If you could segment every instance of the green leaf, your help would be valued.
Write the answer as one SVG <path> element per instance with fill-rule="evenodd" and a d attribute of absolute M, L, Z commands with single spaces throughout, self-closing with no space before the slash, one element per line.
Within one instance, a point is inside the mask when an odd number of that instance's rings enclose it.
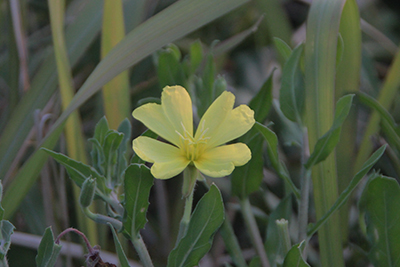
<path fill-rule="evenodd" d="M 310 265 L 304 261 L 303 257 L 302 256 L 302 252 L 304 248 L 305 244 L 305 241 L 304 241 L 299 244 L 294 245 L 289 251 L 286 256 L 283 265 L 283 267 L 309 267 Z"/>
<path fill-rule="evenodd" d="M 262 155 L 263 149 L 263 137 L 257 133 L 250 141 L 246 142 L 251 151 L 252 156 L 249 162 L 243 166 L 236 167 L 232 173 L 232 194 L 237 196 L 242 199 L 247 197 L 250 194 L 258 190 L 262 181 L 263 177 L 263 159 Z"/>
<path fill-rule="evenodd" d="M 215 99 L 217 96 L 213 94 L 214 83 L 216 74 L 216 69 L 213 54 L 211 50 L 205 58 L 205 65 L 204 69 L 202 73 L 202 77 L 196 79 L 195 83 L 196 103 L 198 116 L 201 117 L 203 116 L 205 112 Z"/>
<path fill-rule="evenodd" d="M 256 122 L 254 126 L 262 135 L 267 144 L 267 152 L 273 168 L 275 169 L 278 174 L 286 183 L 290 188 L 295 195 L 297 199 L 300 199 L 300 193 L 298 189 L 290 178 L 286 169 L 279 159 L 278 150 L 278 140 L 276 134 L 263 124 Z"/>
<path fill-rule="evenodd" d="M 369 253 L 369 257 L 374 266 L 400 266 L 400 244 L 399 240 L 400 234 L 400 187 L 398 183 L 395 179 L 387 177 L 379 176 L 368 183 L 365 195 L 365 205 L 367 221 L 367 229 L 372 247 Z"/>
<path fill-rule="evenodd" d="M 44 151 L 51 156 L 58 162 L 65 167 L 71 179 L 81 188 L 85 180 L 89 177 L 95 178 L 97 183 L 96 194 L 100 197 L 102 197 L 109 194 L 111 191 L 106 185 L 106 181 L 105 177 L 100 174 L 92 167 L 82 163 L 74 160 L 60 153 L 55 152 L 45 148 L 40 149 Z"/>
<path fill-rule="evenodd" d="M 346 189 L 342 192 L 336 201 L 326 214 L 309 230 L 308 230 L 307 234 L 309 237 L 316 233 L 321 226 L 329 219 L 329 217 L 345 203 L 353 191 L 361 180 L 382 156 L 386 148 L 386 144 L 377 150 L 364 164 L 362 167 L 352 179 L 350 183 Z"/>
<path fill-rule="evenodd" d="M 142 164 L 132 164 L 128 166 L 125 172 L 124 186 L 125 196 L 124 206 L 125 210 L 123 226 L 124 228 L 124 233 L 130 236 L 137 236 L 139 232 L 144 226 L 147 221 L 146 214 L 149 203 L 148 201 L 151 187 L 153 186 L 153 177 L 150 172 L 149 168 Z"/>
<path fill-rule="evenodd" d="M 190 74 L 194 74 L 197 69 L 200 65 L 203 59 L 203 51 L 201 42 L 198 40 L 197 40 L 191 44 L 189 53 L 190 55 Z"/>
<path fill-rule="evenodd" d="M 0 225 L 1 229 L 0 234 L 0 259 L 3 260 L 6 256 L 11 244 L 11 235 L 12 235 L 15 228 L 13 224 L 6 220 L 1 220 Z"/>
<path fill-rule="evenodd" d="M 388 138 L 398 148 L 396 149 L 400 149 L 400 139 L 399 132 L 400 134 L 398 127 L 390 113 L 375 99 L 372 97 L 362 92 L 358 92 L 360 93 L 357 93 L 357 97 L 359 98 L 360 102 L 368 106 L 373 109 L 379 114 L 382 119 L 383 127 L 384 125 L 383 129 Z"/>
<path fill-rule="evenodd" d="M 263 265 L 261 265 L 261 261 L 259 257 L 259 256 L 255 256 L 255 258 L 254 256 L 250 262 L 249 267 L 258 267 Z"/>
<path fill-rule="evenodd" d="M 305 165 L 306 168 L 309 169 L 316 164 L 326 159 L 333 150 L 339 141 L 340 136 L 341 126 L 345 120 L 350 110 L 351 105 L 354 94 L 350 94 L 340 98 L 337 103 L 336 108 L 333 124 L 329 131 L 322 136 L 317 142 L 315 146 L 314 150 L 307 161 Z"/>
<path fill-rule="evenodd" d="M 173 49 L 165 49 L 158 52 L 158 56 L 157 75 L 161 89 L 166 86 L 179 85 L 185 86 L 184 81 L 185 83 L 185 78 L 183 69 L 181 63 L 179 62 L 179 58 L 177 58 L 176 53 Z"/>
<path fill-rule="evenodd" d="M 260 24 L 264 18 L 263 14 L 256 22 L 254 25 L 247 29 L 241 32 L 236 34 L 225 40 L 216 44 L 214 48 L 213 47 L 214 56 L 216 57 L 227 53 L 232 50 L 240 44 L 248 37 L 252 34 L 253 34 L 257 31 Z"/>
<path fill-rule="evenodd" d="M 36 263 L 37 267 L 53 267 L 56 261 L 61 249 L 61 245 L 57 244 L 54 243 L 54 238 L 53 233 L 51 229 L 51 227 L 46 228 L 46 229 L 38 249 L 38 253 L 36 257 Z"/>
<path fill-rule="evenodd" d="M 263 123 L 267 116 L 269 112 L 272 105 L 273 95 L 272 97 L 273 85 L 273 74 L 275 70 L 273 70 L 258 92 L 252 99 L 249 104 L 249 106 L 255 113 L 254 117 L 257 122 Z"/>
<path fill-rule="evenodd" d="M 278 52 L 285 61 L 287 61 L 292 53 L 292 49 L 291 48 L 286 42 L 279 38 L 275 37 L 273 37 L 273 41 Z"/>
<path fill-rule="evenodd" d="M 98 140 L 99 144 L 103 145 L 106 136 L 108 132 L 110 129 L 108 123 L 108 122 L 105 116 L 103 116 L 96 125 L 93 138 L 97 140 Z"/>
<path fill-rule="evenodd" d="M 113 130 L 110 130 L 106 137 L 103 145 L 103 149 L 105 161 L 104 160 L 103 167 L 105 172 L 104 174 L 108 180 L 116 180 L 116 169 L 114 168 L 117 162 L 117 152 L 121 144 L 124 137 L 124 134 L 118 132 Z"/>
<path fill-rule="evenodd" d="M 284 66 L 282 72 L 282 81 L 279 100 L 280 104 L 280 108 L 285 116 L 292 121 L 300 123 L 301 121 L 301 117 L 304 107 L 305 92 L 304 81 L 302 74 L 300 70 L 299 65 L 300 60 L 303 50 L 303 45 L 300 45 L 294 49 L 287 62 Z"/>
<path fill-rule="evenodd" d="M 268 223 L 266 236 L 265 247 L 271 267 L 279 266 L 283 263 L 284 259 L 281 255 L 283 254 L 283 248 L 278 229 L 276 222 L 276 220 L 284 219 L 289 220 L 292 213 L 292 202 L 291 194 L 282 199 L 279 204 L 276 208 L 270 215 L 268 219 Z"/>
<path fill-rule="evenodd" d="M 208 252 L 211 247 L 214 234 L 223 222 L 224 218 L 224 209 L 221 195 L 219 189 L 213 184 L 210 189 L 199 201 L 191 217 L 187 233 L 180 241 L 178 245 L 173 249 L 168 258 L 168 267 L 190 267 L 198 265 L 199 260 Z"/>
<path fill-rule="evenodd" d="M 120 264 L 121 267 L 130 267 L 129 263 L 124 251 L 118 238 L 118 236 L 113 226 L 109 223 L 108 224 L 111 229 L 115 246 L 115 249 L 117 253 Z"/>

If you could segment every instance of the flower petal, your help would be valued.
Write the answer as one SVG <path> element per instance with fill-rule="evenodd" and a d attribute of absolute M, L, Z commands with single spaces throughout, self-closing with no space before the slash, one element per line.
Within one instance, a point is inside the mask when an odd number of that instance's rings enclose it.
<path fill-rule="evenodd" d="M 207 110 L 201 119 L 195 135 L 195 141 L 202 137 L 202 134 L 206 131 L 203 137 L 208 137 L 213 136 L 216 131 L 217 131 L 221 124 L 227 117 L 232 110 L 235 100 L 235 96 L 231 93 L 227 91 L 224 91 L 211 105 Z"/>
<path fill-rule="evenodd" d="M 195 166 L 203 173 L 208 176 L 213 177 L 222 177 L 228 175 L 233 171 L 235 166 L 241 166 L 247 163 L 251 158 L 251 152 L 249 148 L 245 144 L 241 143 L 234 144 L 226 145 L 214 148 L 207 151 L 202 154 L 200 159 L 194 162 Z"/>
<path fill-rule="evenodd" d="M 241 105 L 230 112 L 226 118 L 213 133 L 212 135 L 207 135 L 211 137 L 207 142 L 207 146 L 211 147 L 215 147 L 228 142 L 232 140 L 241 136 L 251 129 L 255 122 L 254 115 L 254 111 L 245 105 Z"/>
<path fill-rule="evenodd" d="M 140 121 L 149 129 L 168 141 L 178 146 L 180 142 L 180 137 L 175 131 L 175 129 L 166 116 L 161 105 L 153 103 L 149 103 L 141 106 L 137 108 L 133 111 L 132 116 L 136 119 Z"/>
<path fill-rule="evenodd" d="M 155 178 L 162 179 L 166 179 L 174 177 L 185 169 L 189 162 L 186 158 L 182 156 L 181 152 L 178 148 L 173 146 L 148 137 L 141 136 L 133 140 L 133 149 L 138 156 L 147 162 L 154 163 L 151 168 L 151 172 Z"/>
<path fill-rule="evenodd" d="M 164 113 L 176 131 L 178 131 L 183 137 L 185 134 L 189 134 L 191 138 L 193 135 L 193 123 L 192 102 L 190 97 L 186 89 L 180 86 L 166 86 L 163 90 L 161 99 L 161 103 Z"/>

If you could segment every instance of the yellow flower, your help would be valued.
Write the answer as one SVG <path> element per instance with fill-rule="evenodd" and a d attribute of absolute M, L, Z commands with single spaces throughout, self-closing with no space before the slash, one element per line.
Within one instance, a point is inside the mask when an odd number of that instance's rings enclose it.
<path fill-rule="evenodd" d="M 161 105 L 153 103 L 146 104 L 134 110 L 132 116 L 140 121 L 152 131 L 172 144 L 165 143 L 148 137 L 141 136 L 133 140 L 133 149 L 138 156 L 145 161 L 152 163 L 151 172 L 156 179 L 167 179 L 173 177 L 182 172 L 189 164 L 194 166 L 205 175 L 213 177 L 220 177 L 228 175 L 234 170 L 235 166 L 241 166 L 247 163 L 251 157 L 251 152 L 247 145 L 240 143 L 222 145 L 246 133 L 255 123 L 253 111 L 246 104 L 233 109 L 235 97 L 232 93 L 225 91 L 210 106 L 201 119 L 195 134 L 193 136 L 193 123 L 192 104 L 189 94 L 182 86 L 168 86 L 163 89 L 161 100 Z"/>

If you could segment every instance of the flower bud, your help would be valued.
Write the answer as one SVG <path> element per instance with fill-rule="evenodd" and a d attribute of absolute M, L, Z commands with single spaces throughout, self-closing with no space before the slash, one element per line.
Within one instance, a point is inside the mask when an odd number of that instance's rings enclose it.
<path fill-rule="evenodd" d="M 96 179 L 94 179 L 91 177 L 90 177 L 85 180 L 85 181 L 82 185 L 82 186 L 79 199 L 81 207 L 84 208 L 86 208 L 90 206 L 94 198 L 95 191 L 96 187 Z"/>

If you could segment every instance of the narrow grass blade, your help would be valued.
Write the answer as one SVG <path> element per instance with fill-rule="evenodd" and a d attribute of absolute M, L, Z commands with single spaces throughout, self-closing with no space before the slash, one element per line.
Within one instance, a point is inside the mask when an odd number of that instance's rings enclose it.
<path fill-rule="evenodd" d="M 398 75 L 400 71 L 400 49 L 397 54 L 393 60 L 391 67 L 386 77 L 382 88 L 377 99 L 380 104 L 387 110 L 391 107 L 400 86 L 400 75 Z M 371 141 L 370 142 L 370 137 L 378 133 L 379 129 L 380 117 L 379 113 L 376 111 L 372 113 L 370 118 L 362 140 L 360 146 L 356 159 L 355 168 L 359 168 L 363 163 L 368 156 L 373 150 L 373 145 Z"/>
<path fill-rule="evenodd" d="M 377 150 L 364 164 L 360 170 L 353 178 L 348 186 L 340 195 L 334 204 L 324 216 L 308 231 L 307 235 L 310 237 L 317 232 L 324 223 L 326 223 L 330 216 L 344 204 L 345 204 L 347 200 L 353 191 L 357 186 L 361 180 L 369 171 L 382 156 L 387 146 L 383 146 Z"/>
<path fill-rule="evenodd" d="M 346 95 L 339 99 L 336 106 L 334 121 L 332 126 L 327 133 L 324 134 L 317 142 L 312 153 L 304 166 L 308 169 L 322 161 L 325 160 L 334 149 L 339 141 L 340 135 L 341 127 L 348 115 L 352 102 L 354 95 Z"/>

